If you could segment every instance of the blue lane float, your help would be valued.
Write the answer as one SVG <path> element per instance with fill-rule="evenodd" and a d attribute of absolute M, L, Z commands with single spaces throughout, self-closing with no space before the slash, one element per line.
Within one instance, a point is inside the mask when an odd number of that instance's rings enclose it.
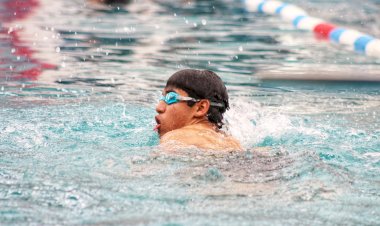
<path fill-rule="evenodd" d="M 336 43 L 348 46 L 354 51 L 365 54 L 369 56 L 380 58 L 380 39 L 371 36 L 351 29 L 342 28 L 318 18 L 309 16 L 308 13 L 298 6 L 278 1 L 264 0 L 243 0 L 246 6 L 247 11 L 254 12 L 258 12 L 273 15 L 279 15 L 285 20 L 290 22 L 298 29 L 311 31 L 315 33 L 318 37 L 327 39 L 334 43 Z"/>

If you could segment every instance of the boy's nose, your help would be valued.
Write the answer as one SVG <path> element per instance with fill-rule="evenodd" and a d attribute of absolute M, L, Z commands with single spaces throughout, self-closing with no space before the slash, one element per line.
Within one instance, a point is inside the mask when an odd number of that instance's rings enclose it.
<path fill-rule="evenodd" d="M 157 113 L 161 113 L 165 112 L 166 107 L 166 103 L 165 102 L 161 100 L 161 102 L 160 100 L 156 107 L 156 111 Z"/>

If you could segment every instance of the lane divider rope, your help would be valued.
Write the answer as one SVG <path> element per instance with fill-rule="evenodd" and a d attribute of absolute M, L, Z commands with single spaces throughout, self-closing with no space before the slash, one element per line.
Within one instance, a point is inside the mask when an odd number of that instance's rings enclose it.
<path fill-rule="evenodd" d="M 279 15 L 285 20 L 290 22 L 298 29 L 311 31 L 315 33 L 318 37 L 330 40 L 331 42 L 348 46 L 354 51 L 365 54 L 369 56 L 380 58 L 380 40 L 370 35 L 354 30 L 337 26 L 315 17 L 309 16 L 308 13 L 301 8 L 295 5 L 273 0 L 243 0 L 246 6 L 247 11 L 252 12 L 258 12 L 273 15 Z"/>

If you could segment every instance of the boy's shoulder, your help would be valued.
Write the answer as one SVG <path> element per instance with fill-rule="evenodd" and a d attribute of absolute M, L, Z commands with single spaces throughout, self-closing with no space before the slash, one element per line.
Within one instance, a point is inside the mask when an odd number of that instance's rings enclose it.
<path fill-rule="evenodd" d="M 188 126 L 182 128 L 171 131 L 167 133 L 161 137 L 161 144 L 174 141 L 186 145 L 192 145 L 204 149 L 221 149 L 225 150 L 229 149 L 240 150 L 242 149 L 238 141 L 231 137 L 221 132 L 217 132 L 210 129 L 206 129 L 195 126 Z"/>

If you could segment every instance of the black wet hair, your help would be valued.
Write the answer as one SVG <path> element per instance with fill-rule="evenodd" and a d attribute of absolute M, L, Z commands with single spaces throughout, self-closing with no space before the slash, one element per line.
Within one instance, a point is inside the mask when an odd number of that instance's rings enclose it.
<path fill-rule="evenodd" d="M 223 107 L 219 106 L 210 106 L 207 115 L 209 121 L 214 124 L 220 129 L 222 128 L 223 124 L 223 115 L 229 108 L 229 104 L 227 90 L 223 82 L 219 76 L 215 73 L 211 71 L 207 70 L 184 69 L 177 72 L 172 75 L 167 81 L 166 88 L 176 88 L 184 90 L 190 97 L 197 99 L 207 99 L 211 102 L 218 103 L 223 105 Z M 188 100 L 188 106 L 192 106 L 196 103 L 189 101 Z"/>

